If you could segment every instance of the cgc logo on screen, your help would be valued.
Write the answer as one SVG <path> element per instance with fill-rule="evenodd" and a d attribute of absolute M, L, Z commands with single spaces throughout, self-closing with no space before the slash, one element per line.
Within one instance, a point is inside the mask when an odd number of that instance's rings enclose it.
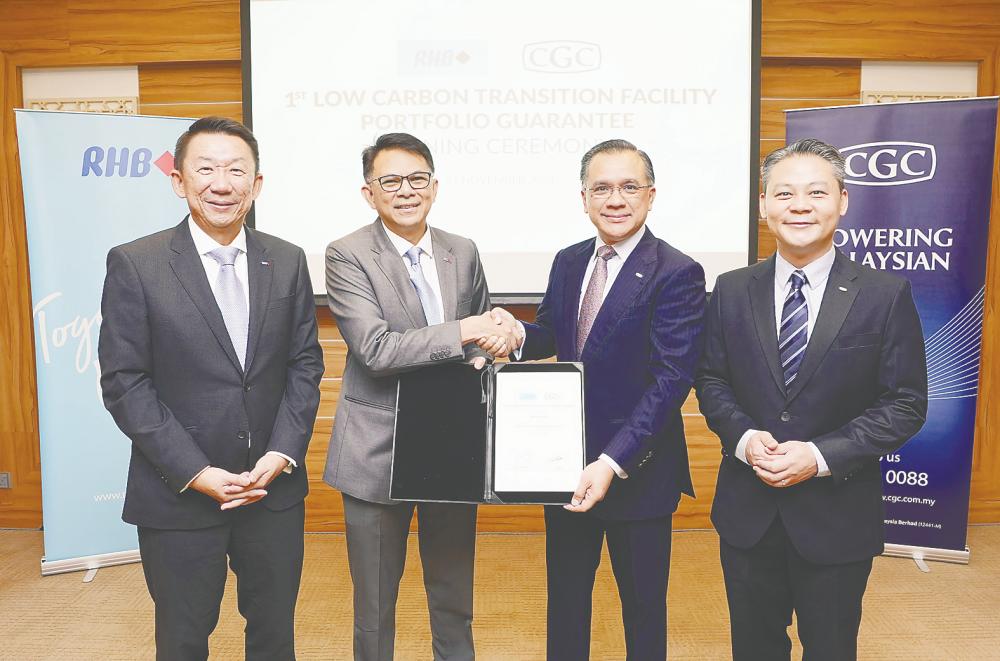
<path fill-rule="evenodd" d="M 867 186 L 892 186 L 916 183 L 932 179 L 936 169 L 936 151 L 934 145 L 914 142 L 874 142 L 845 147 L 839 150 L 845 158 L 846 172 L 845 183 Z"/>
<path fill-rule="evenodd" d="M 601 66 L 601 50 L 599 44 L 579 41 L 549 41 L 526 44 L 523 49 L 522 58 L 524 68 L 529 71 L 544 73 L 580 73 L 598 70 Z"/>
<path fill-rule="evenodd" d="M 154 161 L 152 150 L 144 147 L 140 148 L 90 146 L 83 152 L 81 176 L 137 178 L 145 177 L 150 173 L 152 166 L 156 166 L 164 175 L 169 175 L 174 166 L 174 158 L 170 152 L 166 151 Z"/>

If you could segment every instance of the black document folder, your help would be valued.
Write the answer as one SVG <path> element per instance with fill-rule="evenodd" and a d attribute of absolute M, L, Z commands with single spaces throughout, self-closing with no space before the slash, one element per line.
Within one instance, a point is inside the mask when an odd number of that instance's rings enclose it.
<path fill-rule="evenodd" d="M 583 405 L 583 366 L 578 363 L 499 363 L 479 371 L 464 363 L 452 363 L 408 372 L 399 378 L 390 488 L 390 497 L 395 500 L 480 503 L 568 504 L 585 461 Z"/>

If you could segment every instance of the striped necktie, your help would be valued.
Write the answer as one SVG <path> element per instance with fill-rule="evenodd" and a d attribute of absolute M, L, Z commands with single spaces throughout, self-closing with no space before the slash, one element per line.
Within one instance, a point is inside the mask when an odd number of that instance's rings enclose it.
<path fill-rule="evenodd" d="M 791 289 L 783 305 L 781 325 L 779 329 L 778 344 L 779 352 L 786 388 L 793 382 L 796 377 L 808 343 L 808 308 L 802 288 L 808 281 L 803 271 L 796 270 L 790 275 Z"/>

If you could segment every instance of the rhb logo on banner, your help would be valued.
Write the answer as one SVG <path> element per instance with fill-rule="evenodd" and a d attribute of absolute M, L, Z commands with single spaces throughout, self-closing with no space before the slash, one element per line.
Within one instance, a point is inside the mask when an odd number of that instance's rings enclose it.
<path fill-rule="evenodd" d="M 170 152 L 166 151 L 154 161 L 152 151 L 145 147 L 133 149 L 126 147 L 112 147 L 90 146 L 83 152 L 81 176 L 114 177 L 112 176 L 137 178 L 148 176 L 152 166 L 156 166 L 164 175 L 169 175 L 174 166 L 174 158 Z"/>
<path fill-rule="evenodd" d="M 840 152 L 844 155 L 846 168 L 845 183 L 867 186 L 892 186 L 916 183 L 932 179 L 936 169 L 936 151 L 934 145 L 914 142 L 887 142 L 867 143 L 841 148 Z"/>

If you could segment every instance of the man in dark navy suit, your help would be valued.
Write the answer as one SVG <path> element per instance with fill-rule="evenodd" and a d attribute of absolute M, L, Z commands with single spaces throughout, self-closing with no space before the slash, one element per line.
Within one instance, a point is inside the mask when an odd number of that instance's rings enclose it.
<path fill-rule="evenodd" d="M 774 151 L 763 161 L 760 211 L 777 240 L 777 254 L 769 260 L 722 275 L 714 288 L 706 319 L 706 349 L 695 384 L 702 412 L 722 443 L 722 458 L 711 518 L 720 535 L 721 560 L 729 602 L 733 657 L 740 660 L 789 660 L 791 645 L 787 632 L 795 611 L 805 660 L 847 661 L 855 658 L 863 595 L 875 556 L 884 551 L 880 456 L 895 451 L 922 427 L 927 410 L 927 381 L 922 329 L 907 280 L 856 264 L 833 247 L 834 231 L 848 206 L 844 159 L 834 146 L 808 138 Z"/>
<path fill-rule="evenodd" d="M 581 160 L 582 206 L 597 230 L 597 236 L 564 249 L 556 255 L 535 323 L 523 323 L 525 339 L 515 359 L 541 359 L 556 355 L 560 361 L 580 361 L 585 365 L 586 465 L 570 505 L 545 507 L 548 590 L 548 659 L 579 661 L 589 658 L 592 590 L 605 536 L 622 604 L 628 658 L 646 660 L 666 657 L 666 597 L 671 545 L 671 517 L 683 492 L 693 496 L 680 408 L 689 393 L 700 352 L 705 293 L 703 267 L 654 235 L 643 226 L 656 194 L 650 157 L 625 140 L 610 140 L 594 146 Z"/>

